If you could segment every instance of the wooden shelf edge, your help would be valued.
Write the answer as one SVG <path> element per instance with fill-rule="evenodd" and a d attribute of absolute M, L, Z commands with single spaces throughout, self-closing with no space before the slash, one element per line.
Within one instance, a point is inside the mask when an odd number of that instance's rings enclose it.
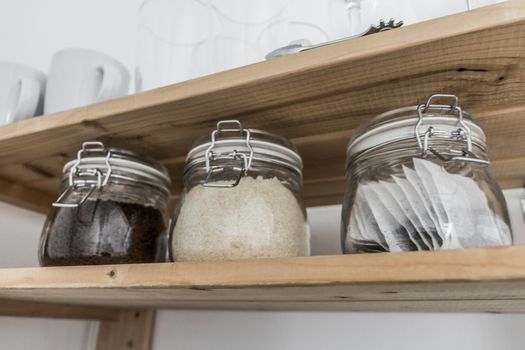
<path fill-rule="evenodd" d="M 242 311 L 246 310 L 253 311 L 301 311 L 346 312 L 376 312 L 383 313 L 387 312 L 418 313 L 471 313 L 510 314 L 525 314 L 525 299 L 492 299 L 470 300 L 466 299 L 452 300 L 436 299 L 434 300 L 390 300 L 348 301 L 343 300 L 325 301 L 262 301 L 258 300 L 248 301 L 187 301 L 171 304 L 163 308 L 167 310 L 227 310 Z"/>
<path fill-rule="evenodd" d="M 121 310 L 116 308 L 106 307 L 99 307 L 78 305 L 74 305 L 51 303 L 14 300 L 0 299 L 0 316 L 19 317 L 44 318 L 74 319 L 93 320 L 101 320 L 110 322 L 119 320 Z"/>
<path fill-rule="evenodd" d="M 80 290 L 88 288 L 142 288 L 146 289 L 165 288 L 212 288 L 306 286 L 381 283 L 410 283 L 525 280 L 525 246 L 503 247 L 423 252 L 388 253 L 341 255 L 231 261 L 211 263 L 193 263 L 189 262 L 94 266 L 1 269 L 0 296 L 7 291 L 62 289 Z"/>
<path fill-rule="evenodd" d="M 525 247 L 508 247 L 431 252 L 391 253 L 308 257 L 298 258 L 249 260 L 214 263 L 176 263 L 129 265 L 10 269 L 1 269 L 0 297 L 23 301 L 102 306 L 117 308 L 179 308 L 289 310 L 417 311 L 525 312 Z"/>

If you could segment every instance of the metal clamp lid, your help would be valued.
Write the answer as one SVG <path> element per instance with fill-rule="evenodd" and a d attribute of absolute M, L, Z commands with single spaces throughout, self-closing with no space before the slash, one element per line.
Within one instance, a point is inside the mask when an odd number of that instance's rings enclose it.
<path fill-rule="evenodd" d="M 207 174 L 203 184 L 206 187 L 227 188 L 231 188 L 238 185 L 243 175 L 246 176 L 251 166 L 253 158 L 253 149 L 250 143 L 250 129 L 243 129 L 239 120 L 226 120 L 217 122 L 217 128 L 211 133 L 211 143 L 205 153 L 205 165 Z M 226 153 L 214 153 L 213 150 L 216 145 L 217 138 L 225 133 L 239 133 L 245 137 L 246 147 L 249 152 L 243 152 L 236 150 Z M 238 175 L 233 183 L 221 183 L 213 181 L 213 175 L 224 171 L 227 167 L 219 165 L 212 165 L 213 162 L 219 160 L 237 160 L 241 161 L 241 167 L 232 167 L 233 170 L 238 171 Z M 230 127 L 233 123 L 234 127 Z"/>
<path fill-rule="evenodd" d="M 458 106 L 458 97 L 450 94 L 434 94 L 429 98 L 425 104 L 422 104 L 417 107 L 418 116 L 419 118 L 415 126 L 414 131 L 417 142 L 422 152 L 422 156 L 426 156 L 431 153 L 444 161 L 464 161 L 486 165 L 490 164 L 488 160 L 478 158 L 472 151 L 472 134 L 471 130 L 464 120 L 463 116 L 463 112 L 460 106 Z M 457 130 L 450 132 L 440 130 L 436 130 L 433 126 L 429 126 L 424 133 L 420 133 L 419 130 L 423 121 L 424 113 L 431 109 L 443 109 L 448 108 L 451 113 L 457 113 L 460 126 Z M 441 136 L 448 137 L 453 140 L 466 140 L 466 146 L 460 150 L 449 149 L 450 153 L 455 153 L 459 155 L 447 158 L 429 145 L 430 138 L 434 136 Z M 447 99 L 452 100 L 452 104 L 433 104 L 432 101 L 436 99 Z"/>
<path fill-rule="evenodd" d="M 83 204 L 91 195 L 96 190 L 98 190 L 105 186 L 108 182 L 112 172 L 110 161 L 112 154 L 110 150 L 106 148 L 102 142 L 92 141 L 82 143 L 82 147 L 77 153 L 77 160 L 71 168 L 69 172 L 69 186 L 60 195 L 52 205 L 53 207 L 70 208 L 76 208 Z M 97 153 L 100 153 L 104 155 L 105 161 L 104 165 L 101 167 L 82 169 L 78 166 L 81 164 L 83 158 L 88 154 L 92 155 Z M 75 203 L 63 203 L 62 201 L 70 192 L 79 187 L 89 187 L 89 191 L 83 196 L 79 202 Z"/>

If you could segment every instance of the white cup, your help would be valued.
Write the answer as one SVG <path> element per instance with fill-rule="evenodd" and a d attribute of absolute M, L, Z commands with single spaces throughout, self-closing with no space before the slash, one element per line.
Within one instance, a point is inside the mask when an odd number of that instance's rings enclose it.
<path fill-rule="evenodd" d="M 6 62 L 0 62 L 0 125 L 8 124 L 20 120 L 42 114 L 42 109 L 46 78 L 44 74 L 30 67 L 18 64 Z"/>
<path fill-rule="evenodd" d="M 107 55 L 93 50 L 74 48 L 70 48 L 59 51 L 53 56 L 47 82 L 44 110 L 45 114 L 61 111 L 119 97 L 127 94 L 129 86 L 130 75 L 126 68 L 119 62 Z"/>

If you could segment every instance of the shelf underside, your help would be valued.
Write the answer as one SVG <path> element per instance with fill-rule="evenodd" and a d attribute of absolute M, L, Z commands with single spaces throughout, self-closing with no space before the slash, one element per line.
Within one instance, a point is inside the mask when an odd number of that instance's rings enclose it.
<path fill-rule="evenodd" d="M 109 317 L 106 308 L 191 308 L 222 309 L 314 310 L 474 312 L 525 312 L 525 247 L 500 248 L 429 252 L 391 253 L 236 261 L 217 263 L 177 263 L 81 267 L 1 269 L 0 274 L 0 314 L 13 314 L 17 304 L 27 308 L 21 301 L 102 307 L 103 317 Z"/>
<path fill-rule="evenodd" d="M 167 165 L 173 179 L 173 195 L 181 191 L 181 176 L 185 155 L 194 139 L 211 131 L 219 119 L 239 118 L 245 127 L 269 130 L 290 138 L 297 144 L 305 161 L 305 183 L 304 196 L 308 205 L 339 203 L 345 188 L 344 174 L 345 146 L 355 128 L 374 115 L 391 109 L 423 102 L 433 93 L 454 93 L 460 97 L 461 106 L 475 116 L 487 132 L 493 172 L 503 187 L 520 187 L 525 181 L 525 66 L 525 1 L 517 0 L 406 27 L 229 71 L 119 99 L 0 127 L 0 199 L 28 208 L 46 212 L 55 196 L 62 166 L 84 140 L 101 139 L 112 145 L 143 149 Z"/>

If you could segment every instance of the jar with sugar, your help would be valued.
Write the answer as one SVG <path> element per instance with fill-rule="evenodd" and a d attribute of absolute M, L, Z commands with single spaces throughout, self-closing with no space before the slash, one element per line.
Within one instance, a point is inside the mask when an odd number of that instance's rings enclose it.
<path fill-rule="evenodd" d="M 432 95 L 425 104 L 397 109 L 379 115 L 355 132 L 347 148 L 347 167 L 348 187 L 343 205 L 342 220 L 342 244 L 344 253 L 365 252 L 432 250 L 497 246 L 512 244 L 512 239 L 505 199 L 499 186 L 489 171 L 489 161 L 485 135 L 482 128 L 458 104 L 458 98 L 453 95 Z"/>
<path fill-rule="evenodd" d="M 286 257 L 309 255 L 309 232 L 306 220 L 306 213 L 301 199 L 302 177 L 302 160 L 293 144 L 285 138 L 261 130 L 245 129 L 238 120 L 225 120 L 218 123 L 215 131 L 195 141 L 187 156 L 183 179 L 185 187 L 175 211 L 171 234 L 171 253 L 174 261 L 216 261 L 240 259 Z"/>

